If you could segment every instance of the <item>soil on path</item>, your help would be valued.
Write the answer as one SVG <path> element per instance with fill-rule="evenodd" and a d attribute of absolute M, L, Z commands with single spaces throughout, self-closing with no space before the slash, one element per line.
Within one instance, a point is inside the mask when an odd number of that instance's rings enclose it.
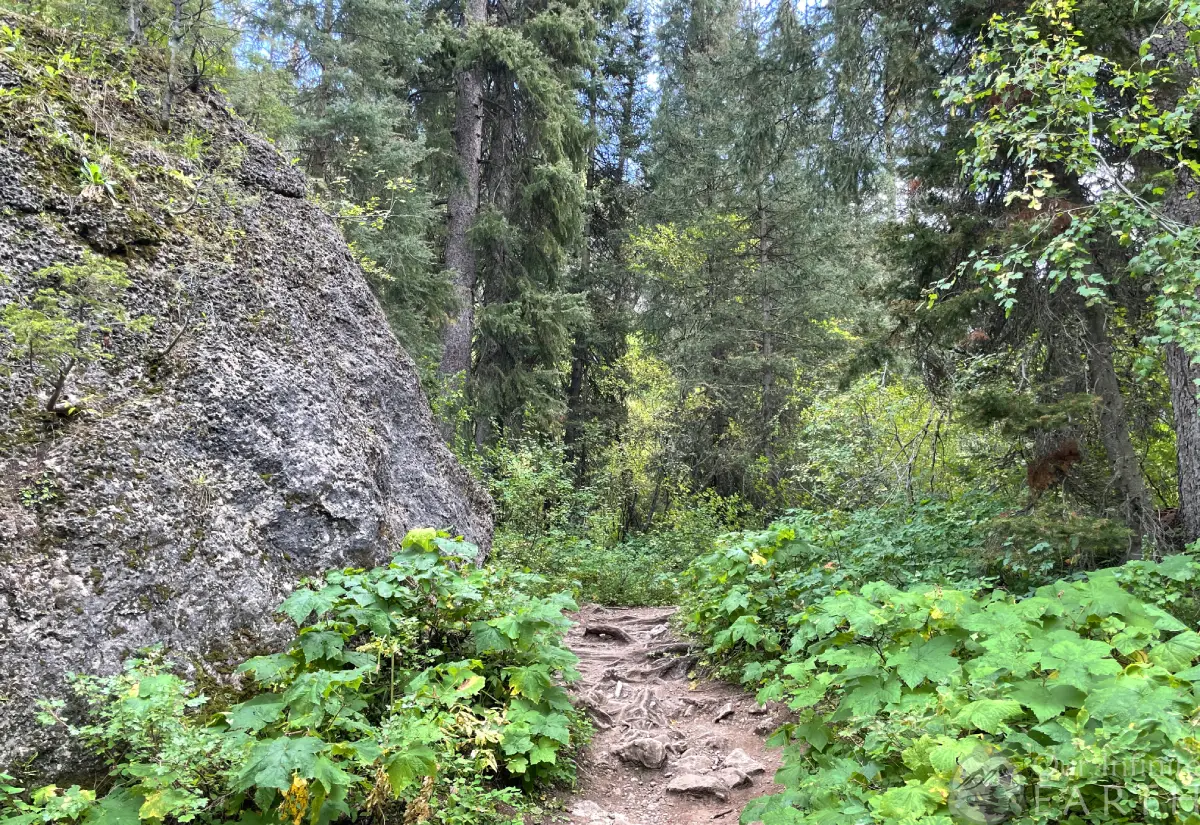
<path fill-rule="evenodd" d="M 564 801 L 568 822 L 584 825 L 733 825 L 749 799 L 781 790 L 771 781 L 779 765 L 779 751 L 766 748 L 763 741 L 780 724 L 779 712 L 759 707 L 752 696 L 727 683 L 693 679 L 688 675 L 698 658 L 688 644 L 672 635 L 668 622 L 675 608 L 605 608 L 590 606 L 581 609 L 567 642 L 580 659 L 581 680 L 574 688 L 577 703 L 588 711 L 597 729 L 592 742 L 578 762 L 578 789 Z"/>

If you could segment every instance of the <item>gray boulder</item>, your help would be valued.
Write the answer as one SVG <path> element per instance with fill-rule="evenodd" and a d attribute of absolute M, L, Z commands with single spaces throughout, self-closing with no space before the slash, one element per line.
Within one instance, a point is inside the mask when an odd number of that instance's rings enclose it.
<path fill-rule="evenodd" d="M 429 526 L 456 529 L 487 552 L 492 513 L 487 495 L 449 453 L 436 430 L 413 363 L 401 348 L 337 226 L 306 194 L 306 181 L 266 143 L 250 134 L 214 93 L 183 94 L 177 105 L 171 134 L 151 134 L 154 77 L 139 78 L 144 101 L 122 101 L 115 95 L 68 112 L 61 124 L 84 124 L 102 108 L 106 145 L 128 170 L 115 197 L 80 192 L 76 159 L 62 161 L 44 147 L 31 118 L 9 120 L 0 139 L 0 271 L 0 306 L 28 299 L 39 286 L 32 273 L 52 264 L 79 262 L 84 249 L 126 263 L 132 284 L 122 298 L 131 314 L 154 317 L 148 335 L 116 328 L 98 340 L 107 357 L 73 372 L 66 388 L 68 401 L 84 411 L 68 419 L 38 411 L 47 392 L 0 331 L 0 713 L 0 765 L 27 777 L 61 775 L 79 763 L 57 733 L 34 723 L 37 698 L 66 695 L 65 672 L 111 673 L 141 647 L 161 643 L 186 674 L 228 685 L 239 661 L 283 644 L 293 632 L 274 612 L 300 578 L 331 567 L 368 567 L 386 560 L 410 528 Z M 34 82 L 27 70 L 0 51 L 0 75 L 11 88 Z M 173 136 L 191 133 L 206 141 L 199 157 L 171 154 Z"/>

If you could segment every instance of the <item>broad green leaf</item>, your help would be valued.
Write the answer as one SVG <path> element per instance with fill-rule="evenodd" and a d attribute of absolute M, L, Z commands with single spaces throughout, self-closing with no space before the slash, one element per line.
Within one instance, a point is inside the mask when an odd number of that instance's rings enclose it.
<path fill-rule="evenodd" d="M 757 616 L 744 615 L 738 618 L 729 628 L 730 641 L 741 640 L 753 647 L 758 645 L 764 638 L 764 634 L 759 625 L 759 620 Z"/>
<path fill-rule="evenodd" d="M 871 798 L 869 804 L 876 813 L 888 821 L 902 821 L 916 819 L 936 810 L 941 801 L 939 796 L 917 783 L 893 788 Z"/>
<path fill-rule="evenodd" d="M 929 754 L 929 761 L 933 768 L 940 774 L 946 777 L 951 777 L 964 757 L 980 749 L 980 741 L 974 738 L 951 740 L 943 736 Z"/>
<path fill-rule="evenodd" d="M 480 655 L 496 652 L 505 652 L 512 649 L 512 643 L 509 637 L 502 633 L 487 622 L 479 621 L 471 624 L 471 633 L 475 642 L 475 652 Z"/>
<path fill-rule="evenodd" d="M 529 765 L 546 764 L 555 764 L 557 760 L 557 745 L 551 743 L 549 744 L 540 744 L 531 749 L 528 755 Z"/>
<path fill-rule="evenodd" d="M 535 665 L 527 667 L 506 668 L 504 672 L 507 678 L 511 692 L 515 695 L 524 696 L 535 702 L 541 701 L 544 692 L 553 684 L 545 666 Z"/>
<path fill-rule="evenodd" d="M 358 777 L 346 771 L 339 765 L 324 755 L 318 755 L 314 761 L 307 777 L 321 783 L 327 795 L 333 795 L 335 788 L 349 788 L 357 781 Z"/>
<path fill-rule="evenodd" d="M 955 718 L 955 723 L 972 727 L 994 734 L 1003 730 L 1005 721 L 1023 714 L 1022 705 L 1017 701 L 1009 699 L 1005 700 L 986 699 L 974 701 L 968 704 L 961 709 Z"/>
<path fill-rule="evenodd" d="M 1039 661 L 1043 670 L 1057 673 L 1057 681 L 1086 691 L 1094 682 L 1093 677 L 1113 675 L 1122 671 L 1121 665 L 1111 656 L 1112 648 L 1107 643 L 1081 638 L 1071 630 L 1061 630 L 1033 640 L 1035 650 L 1039 656 Z"/>
<path fill-rule="evenodd" d="M 319 616 L 324 614 L 332 608 L 344 591 L 340 586 L 329 586 L 319 591 L 315 591 L 307 587 L 302 587 L 293 592 L 281 605 L 279 610 L 293 620 L 297 625 L 301 625 L 314 613 Z"/>
<path fill-rule="evenodd" d="M 286 704 L 282 695 L 273 693 L 262 693 L 246 702 L 236 705 L 228 712 L 228 719 L 231 728 L 256 732 L 281 719 Z"/>
<path fill-rule="evenodd" d="M 437 552 L 438 548 L 435 542 L 438 538 L 438 531 L 433 528 L 417 528 L 411 530 L 407 533 L 402 541 L 402 546 L 407 549 L 418 548 L 426 552 L 431 553 Z"/>
<path fill-rule="evenodd" d="M 418 780 L 433 774 L 436 766 L 436 758 L 434 753 L 427 745 L 409 745 L 391 755 L 385 763 L 385 768 L 392 791 L 399 797 L 404 791 Z"/>
<path fill-rule="evenodd" d="M 253 746 L 234 783 L 236 790 L 247 790 L 254 786 L 283 790 L 290 789 L 294 773 L 312 779 L 318 758 L 328 747 L 324 741 L 312 736 L 299 737 L 282 737 L 259 741 Z"/>
<path fill-rule="evenodd" d="M 1037 679 L 1028 679 L 1014 685 L 1009 693 L 1009 697 L 1019 702 L 1034 713 L 1040 723 L 1063 713 L 1067 707 L 1081 707 L 1086 696 L 1084 692 L 1066 684 L 1047 683 Z"/>
<path fill-rule="evenodd" d="M 115 788 L 99 801 L 96 807 L 89 811 L 85 819 L 86 825 L 128 825 L 139 822 L 139 812 L 145 798 L 124 788 Z"/>
<path fill-rule="evenodd" d="M 947 683 L 961 670 L 958 661 L 950 654 L 956 644 L 953 638 L 946 636 L 936 636 L 928 640 L 917 637 L 913 643 L 890 654 L 887 659 L 887 665 L 894 667 L 905 684 L 912 689 L 926 680 L 937 683 Z"/>
<path fill-rule="evenodd" d="M 1200 654 L 1200 633 L 1191 630 L 1187 630 L 1151 648 L 1148 655 L 1151 661 L 1173 672 L 1187 669 Z"/>
<path fill-rule="evenodd" d="M 721 610 L 727 614 L 732 614 L 749 606 L 749 598 L 746 592 L 740 588 L 731 591 L 721 603 Z"/>
<path fill-rule="evenodd" d="M 805 742 L 818 752 L 823 751 L 832 740 L 828 727 L 817 719 L 794 727 L 793 736 L 797 739 Z"/>
<path fill-rule="evenodd" d="M 345 641 L 341 634 L 327 631 L 302 631 L 299 636 L 298 642 L 307 662 L 311 664 L 325 660 L 339 661 L 343 652 Z"/>
<path fill-rule="evenodd" d="M 531 721 L 531 733 L 539 734 L 565 745 L 569 743 L 570 737 L 569 720 L 563 713 L 550 713 Z"/>

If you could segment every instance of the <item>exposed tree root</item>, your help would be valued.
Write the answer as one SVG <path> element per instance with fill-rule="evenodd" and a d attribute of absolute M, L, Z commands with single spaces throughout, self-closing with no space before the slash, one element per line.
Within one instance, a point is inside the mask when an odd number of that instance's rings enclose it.
<path fill-rule="evenodd" d="M 583 630 L 584 636 L 607 636 L 625 643 L 630 643 L 634 640 L 629 634 L 620 628 L 612 625 L 597 624 L 588 626 Z"/>

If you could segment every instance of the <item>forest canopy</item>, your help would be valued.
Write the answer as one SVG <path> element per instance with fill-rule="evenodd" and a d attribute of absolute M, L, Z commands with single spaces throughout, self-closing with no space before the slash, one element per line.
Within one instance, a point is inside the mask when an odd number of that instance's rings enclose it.
<path fill-rule="evenodd" d="M 1182 0 L 1116 3 L 1082 0 L 808 3 L 420 0 L 11 0 L 14 9 L 72 32 L 160 56 L 159 120 L 169 132 L 176 97 L 213 89 L 315 182 L 314 196 L 336 217 L 402 343 L 418 362 L 446 440 L 490 485 L 500 508 L 499 552 L 519 564 L 544 565 L 547 554 L 571 553 L 573 576 L 627 556 L 646 560 L 662 579 L 642 581 L 640 598 L 671 598 L 670 575 L 722 530 L 759 526 L 798 508 L 850 518 L 880 508 L 906 519 L 923 507 L 979 508 L 986 575 L 1062 574 L 1175 551 L 1200 537 L 1200 306 L 1197 302 L 1197 8 Z M 80 168 L 91 193 L 112 196 L 113 161 L 98 147 Z M 29 338 L 32 315 L 10 307 L 3 322 L 14 340 Z M 180 135 L 203 154 L 203 135 Z"/>

